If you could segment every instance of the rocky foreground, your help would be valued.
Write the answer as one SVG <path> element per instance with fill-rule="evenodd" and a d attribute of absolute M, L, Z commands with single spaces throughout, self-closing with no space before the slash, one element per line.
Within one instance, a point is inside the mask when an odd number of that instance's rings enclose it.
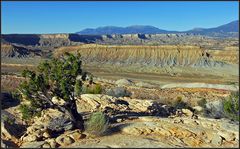
<path fill-rule="evenodd" d="M 193 110 L 182 108 L 177 108 L 173 107 L 169 104 L 164 104 L 162 100 L 173 100 L 179 95 L 184 101 L 197 100 L 199 96 L 207 98 L 207 107 L 219 109 L 218 101 L 222 98 L 228 96 L 230 92 L 226 90 L 212 89 L 194 89 L 190 88 L 166 89 L 152 89 L 150 84 L 138 83 L 138 87 L 128 80 L 121 80 L 115 82 L 117 86 L 110 83 L 102 83 L 106 88 L 106 92 L 99 94 L 83 94 L 77 100 L 78 110 L 83 116 L 86 121 L 89 117 L 90 113 L 96 111 L 102 111 L 108 116 L 109 122 L 109 126 L 106 132 L 101 136 L 94 136 L 86 131 L 82 132 L 78 130 L 71 130 L 72 124 L 65 119 L 65 115 L 57 110 L 51 109 L 42 111 L 40 117 L 35 117 L 27 127 L 21 120 L 17 106 L 10 107 L 3 110 L 2 115 L 7 115 L 9 119 L 1 119 L 1 136 L 2 138 L 1 147 L 19 147 L 23 148 L 27 147 L 34 148 L 53 148 L 72 147 L 70 148 L 102 147 L 107 148 L 124 147 L 128 148 L 133 147 L 147 147 L 151 148 L 158 147 L 239 147 L 239 123 L 215 115 L 211 118 L 202 115 L 203 107 L 197 106 L 196 101 L 188 102 L 192 104 Z M 154 95 L 165 96 L 161 101 L 158 96 L 149 96 L 150 94 Z M 52 100 L 59 104 L 63 104 L 61 100 Z M 12 116 L 15 122 L 9 120 Z M 144 96 L 153 98 L 151 99 L 144 98 Z M 59 129 L 55 126 L 61 124 Z M 221 115 L 220 111 L 214 112 Z M 57 134 L 56 131 L 61 132 Z"/>

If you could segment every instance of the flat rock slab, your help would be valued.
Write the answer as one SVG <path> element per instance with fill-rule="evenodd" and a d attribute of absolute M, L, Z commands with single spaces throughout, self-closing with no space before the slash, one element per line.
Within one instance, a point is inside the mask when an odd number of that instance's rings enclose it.
<path fill-rule="evenodd" d="M 155 148 L 176 147 L 235 147 L 239 146 L 239 142 L 237 136 L 240 133 L 237 131 L 231 134 L 222 127 L 222 123 L 229 123 L 223 120 L 213 120 L 205 118 L 194 119 L 179 117 L 171 119 L 172 118 L 159 118 L 150 116 L 146 116 L 138 119 L 125 121 L 126 122 L 116 124 L 112 129 L 112 133 L 107 133 L 105 136 L 93 138 L 88 138 L 84 139 L 79 142 L 76 142 L 66 147 L 83 148 L 96 148 L 94 147 L 109 148 Z M 236 128 L 237 124 L 231 124 Z M 183 121 L 178 121 L 177 119 L 181 119 Z"/>
<path fill-rule="evenodd" d="M 116 134 L 114 135 L 98 138 L 102 140 L 89 141 L 91 142 L 85 144 L 85 142 L 83 143 L 80 142 L 72 144 L 73 145 L 67 147 L 80 148 L 94 148 L 98 147 L 105 148 L 155 148 L 170 147 L 174 147 L 163 142 L 161 142 L 157 140 L 145 137 L 135 137 L 127 135 L 120 134 Z"/>
<path fill-rule="evenodd" d="M 44 145 L 45 141 L 37 141 L 35 142 L 29 142 L 25 144 L 24 144 L 19 148 L 42 148 L 42 145 Z"/>

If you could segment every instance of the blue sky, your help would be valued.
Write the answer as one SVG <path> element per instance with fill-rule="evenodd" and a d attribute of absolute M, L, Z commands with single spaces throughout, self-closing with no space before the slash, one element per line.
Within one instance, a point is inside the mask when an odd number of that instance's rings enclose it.
<path fill-rule="evenodd" d="M 182 31 L 189 30 L 196 27 L 202 27 L 207 28 L 214 27 L 225 24 L 238 19 L 239 18 L 238 7 L 238 2 L 186 2 L 110 2 L 56 2 L 2 2 L 2 34 L 17 33 L 73 33 L 86 28 L 94 28 L 104 26 L 119 26 L 124 27 L 132 25 L 151 25 L 161 29 Z"/>

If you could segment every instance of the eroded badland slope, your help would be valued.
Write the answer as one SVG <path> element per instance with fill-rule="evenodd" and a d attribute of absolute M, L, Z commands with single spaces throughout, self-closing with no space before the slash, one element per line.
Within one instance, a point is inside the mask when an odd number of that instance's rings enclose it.
<path fill-rule="evenodd" d="M 62 47 L 54 51 L 54 56 L 58 57 L 65 52 L 80 52 L 83 58 L 86 63 L 96 62 L 100 63 L 117 64 L 129 65 L 133 64 L 137 64 L 151 66 L 200 66 L 205 67 L 209 66 L 211 67 L 218 66 L 222 66 L 223 64 L 222 60 L 233 63 L 238 63 L 238 59 L 237 57 L 238 51 L 234 49 L 234 50 L 219 51 L 209 52 L 197 46 L 170 46 L 172 45 L 164 46 L 110 46 L 90 44 L 91 45 L 72 46 L 66 47 Z"/>
<path fill-rule="evenodd" d="M 86 36 L 57 34 L 55 35 L 11 35 L 4 37 L 5 42 L 1 45 L 2 63 L 2 71 L 8 73 L 1 76 L 1 86 L 7 93 L 2 93 L 3 115 L 9 117 L 1 120 L 2 140 L 1 147 L 21 147 L 38 148 L 43 147 L 50 148 L 73 147 L 77 148 L 86 147 L 180 147 L 239 147 L 239 122 L 232 120 L 224 114 L 222 101 L 229 98 L 232 91 L 238 90 L 239 64 L 237 40 L 219 40 L 181 35 L 144 35 Z M 87 84 L 88 86 L 101 85 L 101 94 L 84 93 L 76 98 L 77 102 L 78 112 L 82 114 L 86 123 L 91 113 L 97 111 L 105 112 L 109 120 L 108 128 L 104 136 L 93 136 L 86 131 L 71 130 L 71 123 L 64 118 L 65 114 L 55 109 L 41 110 L 41 117 L 36 117 L 27 122 L 22 120 L 22 116 L 19 110 L 20 101 L 12 99 L 7 92 L 15 90 L 20 82 L 24 81 L 24 77 L 18 77 L 10 72 L 18 72 L 26 68 L 33 70 L 43 58 L 59 57 L 66 52 L 81 53 L 83 61 L 83 68 L 93 74 L 94 81 L 93 85 Z M 58 134 L 52 132 L 52 123 L 61 116 L 61 122 L 53 124 L 65 131 Z M 161 46 L 152 46 L 143 44 L 158 42 L 162 44 Z M 126 44 L 129 42 L 143 45 L 114 45 L 112 44 Z M 112 45 L 86 44 L 87 43 L 108 43 Z M 63 100 L 57 100 L 52 100 L 58 104 L 64 104 Z M 185 107 L 179 107 L 179 99 Z M 198 103 L 206 99 L 206 104 Z"/>

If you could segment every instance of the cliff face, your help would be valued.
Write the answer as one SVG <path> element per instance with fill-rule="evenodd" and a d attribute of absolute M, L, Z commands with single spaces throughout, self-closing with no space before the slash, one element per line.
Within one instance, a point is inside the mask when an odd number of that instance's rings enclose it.
<path fill-rule="evenodd" d="M 41 56 L 42 54 L 43 53 L 39 50 L 33 50 L 18 46 L 7 44 L 2 44 L 1 47 L 1 57 L 16 58 L 23 58 L 28 57 Z"/>
<path fill-rule="evenodd" d="M 130 65 L 135 64 L 155 66 L 161 66 L 159 67 L 168 66 L 201 66 L 205 67 L 212 66 L 220 66 L 224 63 L 212 60 L 210 54 L 204 50 L 196 46 L 114 46 L 92 45 L 80 45 L 82 46 L 62 47 L 54 51 L 54 56 L 57 57 L 66 52 L 66 51 L 76 53 L 78 50 L 81 54 L 84 62 L 88 63 L 95 62 L 100 63 L 115 64 Z"/>
<path fill-rule="evenodd" d="M 40 35 L 22 34 L 10 34 L 8 35 L 2 35 L 2 40 L 7 43 L 12 43 L 26 45 L 35 46 L 39 44 L 40 39 Z"/>
<path fill-rule="evenodd" d="M 227 47 L 225 48 L 223 49 L 225 50 L 208 50 L 208 52 L 212 57 L 213 60 L 226 62 L 232 64 L 239 64 L 239 47 Z"/>
<path fill-rule="evenodd" d="M 69 34 L 10 34 L 6 35 L 2 35 L 3 43 L 7 43 L 20 45 L 22 46 L 41 47 L 54 47 L 69 46 L 82 44 L 87 43 L 94 43 L 99 41 L 103 41 L 103 36 L 99 35 L 87 35 Z"/>
<path fill-rule="evenodd" d="M 231 46 L 238 46 L 238 38 L 228 39 L 224 39 L 212 38 L 190 34 L 178 33 L 180 34 L 138 34 L 108 35 L 89 35 L 67 34 L 44 34 L 40 35 L 34 34 L 16 34 L 2 35 L 3 42 L 25 46 L 42 47 L 52 47 L 71 46 L 85 44 L 94 43 L 98 44 L 119 45 L 191 45 L 205 47 L 209 49 L 222 49 L 222 47 Z"/>
<path fill-rule="evenodd" d="M 8 43 L 15 44 L 23 46 L 46 47 L 50 47 L 48 46 L 54 47 L 65 46 L 70 45 L 69 35 L 67 34 L 49 34 L 44 35 L 32 34 L 25 34 L 27 35 L 21 34 L 12 34 L 8 35 L 2 35 L 3 40 Z"/>
<path fill-rule="evenodd" d="M 67 34 L 44 34 L 34 35 L 12 34 L 10 35 L 2 35 L 2 57 L 32 57 L 37 56 L 49 57 L 53 51 L 55 55 L 61 54 L 61 51 L 75 51 L 79 49 L 87 63 L 88 62 L 95 62 L 115 64 L 136 64 L 158 66 L 174 66 L 179 65 L 186 66 L 184 65 L 199 66 L 214 66 L 223 65 L 223 62 L 234 64 L 235 63 L 239 63 L 238 52 L 238 39 L 234 38 L 224 39 L 210 38 L 202 36 L 196 36 L 189 34 L 134 34 L 112 35 L 89 35 Z"/>

